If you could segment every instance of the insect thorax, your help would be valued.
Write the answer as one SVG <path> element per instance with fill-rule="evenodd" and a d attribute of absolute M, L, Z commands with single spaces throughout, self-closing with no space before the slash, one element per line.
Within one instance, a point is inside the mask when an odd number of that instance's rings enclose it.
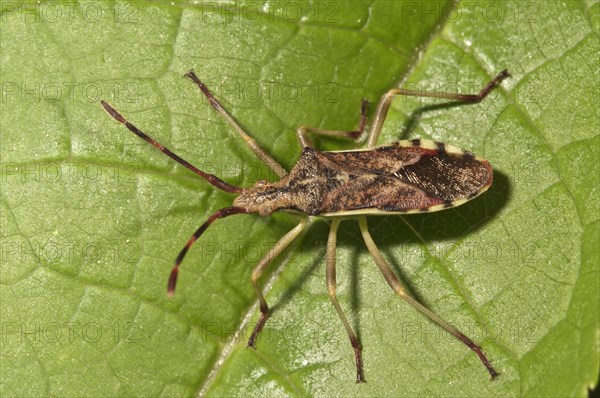
<path fill-rule="evenodd" d="M 247 189 L 235 199 L 234 206 L 246 207 L 263 215 L 267 215 L 278 210 L 296 210 L 311 215 L 316 215 L 322 212 L 321 207 L 325 193 L 341 183 L 337 183 L 338 179 L 343 178 L 342 173 L 338 173 L 324 166 L 319 160 L 319 152 L 311 148 L 304 148 L 299 160 L 290 172 L 278 182 L 270 183 L 260 181 L 254 186 Z"/>

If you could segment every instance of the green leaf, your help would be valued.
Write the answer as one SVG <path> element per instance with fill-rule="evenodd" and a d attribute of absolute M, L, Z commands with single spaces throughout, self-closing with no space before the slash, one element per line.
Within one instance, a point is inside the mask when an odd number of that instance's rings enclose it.
<path fill-rule="evenodd" d="M 178 3 L 158 2 L 2 3 L 1 80 L 2 181 L 1 200 L 1 396 L 481 396 L 582 396 L 596 383 L 599 366 L 599 192 L 597 186 L 600 153 L 598 41 L 600 3 L 591 1 L 537 2 L 310 2 Z M 513 75 L 479 105 L 449 106 L 435 99 L 395 99 L 379 143 L 420 136 L 453 144 L 486 157 L 495 168 L 495 183 L 486 194 L 456 209 L 422 215 L 369 218 L 371 234 L 394 270 L 419 300 L 480 344 L 501 376 L 492 382 L 474 353 L 394 295 L 370 259 L 355 221 L 343 221 L 338 238 L 338 297 L 363 346 L 366 384 L 356 384 L 352 348 L 326 292 L 324 258 L 329 221 L 315 218 L 307 232 L 261 278 L 272 313 L 253 351 L 245 343 L 260 313 L 250 279 L 253 266 L 297 221 L 293 215 L 240 215 L 215 222 L 190 251 L 183 264 L 175 297 L 166 298 L 166 282 L 175 257 L 197 227 L 212 213 L 231 204 L 233 196 L 219 191 L 143 142 L 101 110 L 99 100 L 107 100 L 137 126 L 198 167 L 235 185 L 248 186 L 260 179 L 276 180 L 182 74 L 192 67 L 236 119 L 287 169 L 301 153 L 293 130 L 299 125 L 353 130 L 358 124 L 361 97 L 369 99 L 371 118 L 380 95 L 401 83 L 410 88 L 476 92 L 505 67 Z M 348 141 L 318 138 L 314 144 L 328 150 L 352 148 Z"/>

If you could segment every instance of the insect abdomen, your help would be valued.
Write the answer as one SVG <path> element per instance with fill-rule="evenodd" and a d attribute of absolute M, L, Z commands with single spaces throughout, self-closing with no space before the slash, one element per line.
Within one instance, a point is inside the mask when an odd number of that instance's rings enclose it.
<path fill-rule="evenodd" d="M 326 166 L 337 170 L 347 182 L 333 190 L 325 193 L 319 214 L 326 216 L 340 215 L 388 213 L 392 212 L 405 213 L 434 211 L 457 206 L 483 193 L 492 184 L 493 172 L 488 161 L 453 146 L 426 140 L 399 141 L 389 146 L 378 147 L 365 151 L 328 152 L 323 154 L 326 158 Z M 350 161 L 368 157 L 368 168 Z M 390 162 L 390 155 L 397 159 L 396 163 Z M 378 164 L 378 158 L 383 160 Z"/>

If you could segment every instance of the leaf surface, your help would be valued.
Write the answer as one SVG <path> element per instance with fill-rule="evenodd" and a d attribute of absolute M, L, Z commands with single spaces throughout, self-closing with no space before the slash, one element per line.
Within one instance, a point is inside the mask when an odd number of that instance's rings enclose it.
<path fill-rule="evenodd" d="M 27 8 L 16 3 L 3 3 L 1 55 L 2 213 L 1 313 L 2 317 L 1 396 L 347 396 L 584 396 L 598 375 L 599 151 L 599 2 L 420 2 L 340 2 L 162 3 L 121 2 L 41 3 Z M 356 222 L 342 221 L 338 239 L 338 297 L 364 348 L 366 384 L 356 385 L 352 348 L 326 292 L 324 263 L 329 221 L 315 218 L 306 233 L 260 278 L 273 313 L 253 351 L 245 343 L 258 317 L 257 301 L 250 280 L 252 268 L 297 221 L 292 215 L 278 214 L 268 218 L 241 215 L 215 222 L 190 251 L 182 267 L 175 297 L 166 298 L 166 280 L 175 257 L 194 231 L 210 214 L 231 204 L 233 196 L 219 191 L 135 137 L 101 110 L 100 98 L 110 102 L 137 126 L 198 167 L 235 185 L 248 186 L 261 179 L 276 179 L 214 111 L 194 85 L 180 76 L 192 67 L 236 119 L 286 168 L 292 167 L 301 150 L 293 131 L 300 125 L 339 129 L 357 128 L 361 98 L 369 99 L 371 118 L 380 95 L 402 83 L 408 88 L 476 92 L 505 67 L 513 74 L 480 105 L 446 106 L 443 101 L 399 98 L 394 101 L 379 143 L 418 137 L 450 143 L 484 156 L 495 168 L 495 183 L 485 195 L 456 209 L 423 215 L 368 218 L 372 236 L 396 273 L 419 300 L 481 344 L 501 376 L 493 383 L 474 353 L 401 301 L 388 287 L 366 251 Z M 351 148 L 351 142 L 315 138 L 316 146 L 329 150 Z"/>

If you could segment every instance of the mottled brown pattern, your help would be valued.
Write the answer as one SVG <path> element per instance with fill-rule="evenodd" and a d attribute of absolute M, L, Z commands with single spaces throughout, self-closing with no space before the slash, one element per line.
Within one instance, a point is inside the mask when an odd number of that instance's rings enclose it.
<path fill-rule="evenodd" d="M 418 148 L 403 148 L 396 146 L 385 146 L 366 151 L 332 152 L 319 152 L 323 163 L 332 168 L 343 171 L 353 172 L 359 169 L 368 174 L 390 175 L 399 170 L 406 165 L 413 164 L 421 159 L 421 150 Z"/>
<path fill-rule="evenodd" d="M 394 177 L 365 175 L 360 177 L 345 185 L 339 188 L 327 193 L 322 203 L 321 211 L 327 213 L 350 210 L 367 209 L 371 208 L 386 211 L 400 211 L 433 206 L 442 203 L 441 200 L 429 196 L 421 190 L 403 182 Z"/>
<path fill-rule="evenodd" d="M 265 214 L 281 209 L 298 210 L 310 215 L 365 209 L 376 209 L 384 211 L 406 211 L 425 208 L 473 195 L 491 183 L 492 172 L 488 163 L 477 159 L 470 154 L 452 155 L 443 152 L 415 147 L 392 146 L 378 147 L 370 151 L 320 152 L 312 148 L 305 148 L 297 163 L 287 176 L 275 183 L 258 186 L 248 189 L 234 201 L 234 205 L 248 208 L 252 211 L 260 211 Z"/>

